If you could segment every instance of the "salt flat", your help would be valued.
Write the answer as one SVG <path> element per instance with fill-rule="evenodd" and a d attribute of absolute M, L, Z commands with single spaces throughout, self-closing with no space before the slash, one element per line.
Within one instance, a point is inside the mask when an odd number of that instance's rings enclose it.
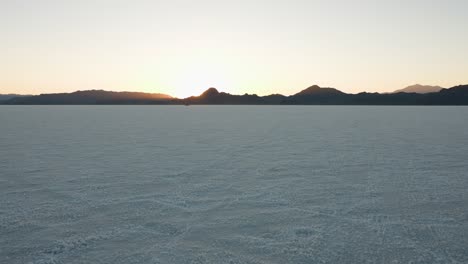
<path fill-rule="evenodd" d="M 0 114 L 0 263 L 468 263 L 468 107 L 274 106 L 1 106 Z"/>

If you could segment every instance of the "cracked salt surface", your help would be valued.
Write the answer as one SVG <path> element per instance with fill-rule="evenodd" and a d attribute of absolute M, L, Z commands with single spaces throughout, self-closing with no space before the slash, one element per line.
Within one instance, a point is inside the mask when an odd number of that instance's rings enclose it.
<path fill-rule="evenodd" d="M 468 107 L 274 106 L 1 106 L 0 114 L 0 263 L 468 263 L 468 130 Z"/>

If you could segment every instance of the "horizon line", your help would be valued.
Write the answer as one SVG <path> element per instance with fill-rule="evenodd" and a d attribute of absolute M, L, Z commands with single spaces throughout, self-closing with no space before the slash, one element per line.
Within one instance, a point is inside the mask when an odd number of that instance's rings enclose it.
<path fill-rule="evenodd" d="M 262 96 L 276 95 L 291 96 L 296 94 L 301 91 L 312 87 L 327 88 L 331 88 L 347 94 L 373 93 L 383 94 L 387 94 L 396 93 L 407 88 L 416 86 L 427 87 L 439 87 L 442 89 L 447 89 L 466 84 L 460 84 L 449 87 L 444 87 L 437 85 L 428 85 L 417 83 L 402 88 L 391 91 L 379 92 L 362 91 L 358 92 L 344 92 L 340 89 L 335 87 L 327 86 L 322 86 L 315 84 L 307 87 L 295 93 L 289 94 L 285 94 L 278 92 L 266 94 L 250 93 L 237 94 L 224 91 L 219 88 L 215 87 L 210 87 L 206 88 L 203 92 L 199 94 L 195 94 L 185 97 L 178 97 L 174 96 L 169 93 L 160 92 L 156 91 L 120 90 L 115 90 L 104 88 L 88 88 L 75 90 L 71 91 L 55 92 L 28 93 L 13 93 L 15 92 L 1 93 L 0 91 L 0 95 L 9 95 L 32 96 L 36 96 L 50 94 L 64 94 L 77 92 L 84 91 L 101 91 L 121 93 L 126 93 L 124 92 L 133 93 L 137 93 L 158 94 L 167 95 L 174 98 L 181 99 L 188 98 L 194 96 L 200 96 L 202 93 L 211 88 L 215 88 L 217 90 L 221 93 L 225 93 L 233 95 L 245 95 L 243 94 Z"/>

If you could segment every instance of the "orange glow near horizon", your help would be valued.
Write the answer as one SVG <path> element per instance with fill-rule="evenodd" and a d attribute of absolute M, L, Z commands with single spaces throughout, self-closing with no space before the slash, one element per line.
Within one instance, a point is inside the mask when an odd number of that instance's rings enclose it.
<path fill-rule="evenodd" d="M 195 61 L 184 65 L 178 69 L 177 74 L 174 70 L 173 74 L 168 74 L 163 81 L 162 87 L 168 87 L 170 95 L 180 98 L 184 98 L 199 95 L 210 87 L 224 88 L 225 87 L 233 87 L 234 84 L 227 71 L 222 66 L 213 64 L 196 62 Z"/>
<path fill-rule="evenodd" d="M 233 94 L 248 94 L 266 95 L 276 93 L 291 95 L 313 85 L 336 88 L 346 93 L 373 92 L 390 92 L 418 83 L 448 87 L 468 83 L 468 37 L 466 33 L 468 1 L 408 1 L 403 5 L 397 1 L 280 0 L 276 1 L 243 1 L 192 0 L 162 1 L 141 0 L 129 1 L 102 0 L 60 1 L 45 0 L 41 1 L 0 1 L 0 34 L 5 41 L 0 41 L 0 94 L 12 93 L 25 94 L 62 93 L 94 89 L 162 93 L 181 98 L 198 95 L 210 87 Z"/>

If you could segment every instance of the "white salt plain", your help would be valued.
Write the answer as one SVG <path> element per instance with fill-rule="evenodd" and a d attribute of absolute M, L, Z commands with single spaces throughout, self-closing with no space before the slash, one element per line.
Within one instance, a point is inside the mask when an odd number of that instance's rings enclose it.
<path fill-rule="evenodd" d="M 468 263 L 468 107 L 333 106 L 1 106 L 0 111 L 0 263 L 460 263 Z"/>

